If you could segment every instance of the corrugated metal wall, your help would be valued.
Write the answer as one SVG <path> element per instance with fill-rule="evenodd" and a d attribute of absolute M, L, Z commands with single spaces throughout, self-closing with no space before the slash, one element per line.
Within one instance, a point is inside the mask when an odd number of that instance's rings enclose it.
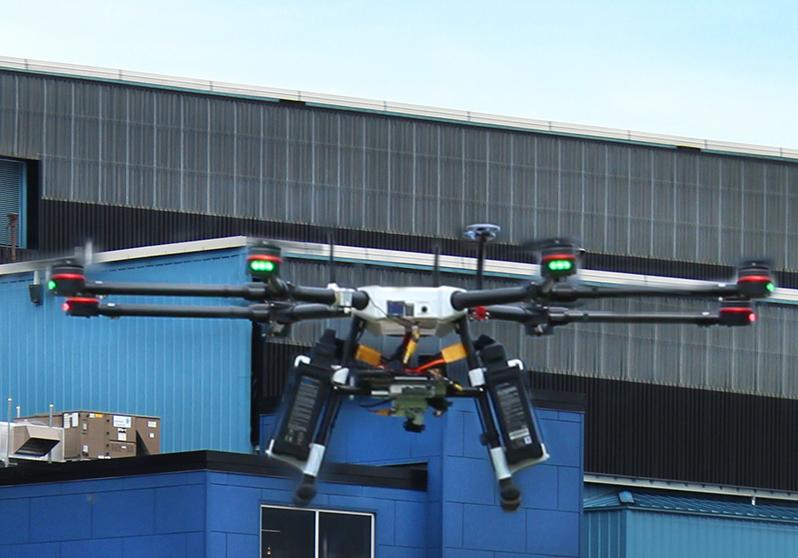
<path fill-rule="evenodd" d="M 702 484 L 753 487 L 798 492 L 798 477 L 795 473 L 795 463 L 798 457 L 798 431 L 793 427 L 798 421 L 798 400 L 748 395 L 710 390 L 681 388 L 635 382 L 534 372 L 531 378 L 533 388 L 586 394 L 585 435 L 585 471 L 606 475 L 679 480 Z"/>
<path fill-rule="evenodd" d="M 765 521 L 750 521 L 731 519 L 723 519 L 685 514 L 616 511 L 585 513 L 586 542 L 583 554 L 586 558 L 672 558 L 749 558 L 753 556 L 774 557 L 795 556 L 798 552 L 798 527 L 794 524 Z"/>
<path fill-rule="evenodd" d="M 38 245 L 39 251 L 25 254 L 25 259 L 35 259 L 43 253 L 53 254 L 67 252 L 91 239 L 95 247 L 111 250 L 176 242 L 244 235 L 255 237 L 318 243 L 327 243 L 331 232 L 339 245 L 430 253 L 437 244 L 443 254 L 476 257 L 476 244 L 461 238 L 432 238 L 418 235 L 338 228 L 317 225 L 208 215 L 54 200 L 42 200 L 39 204 L 40 235 Z M 696 279 L 725 281 L 735 276 L 734 266 L 586 252 L 582 261 L 584 269 Z M 518 262 L 530 262 L 534 256 L 528 248 L 499 241 L 490 244 L 488 259 Z M 798 273 L 777 271 L 774 276 L 779 287 L 798 288 Z"/>
<path fill-rule="evenodd" d="M 583 513 L 583 530 L 581 554 L 582 558 L 633 558 L 627 551 L 626 544 L 627 516 L 629 512 L 625 510 L 617 511 L 592 511 L 588 513 Z"/>
<path fill-rule="evenodd" d="M 11 229 L 8 214 L 15 213 L 24 220 L 24 192 L 23 188 L 24 176 L 24 165 L 19 162 L 0 158 L 0 244 L 11 246 Z M 16 226 L 17 230 L 14 240 L 15 246 L 25 246 L 24 233 L 21 239 L 19 232 L 24 232 L 26 226 L 18 221 Z"/>
<path fill-rule="evenodd" d="M 784 557 L 798 555 L 798 527 L 793 524 L 783 524 L 772 522 L 750 522 L 739 520 L 703 518 L 698 522 L 694 516 L 686 515 L 646 513 L 633 513 L 628 519 L 628 542 L 629 556 L 678 556 L 688 558 L 741 558 L 753 556 Z"/>
<path fill-rule="evenodd" d="M 798 166 L 794 163 L 492 129 L 263 102 L 0 71 L 0 155 L 41 158 L 44 198 L 309 223 L 437 236 L 455 236 L 463 224 L 485 220 L 502 224 L 511 242 L 553 234 L 570 234 L 582 238 L 589 250 L 668 259 L 728 263 L 745 254 L 767 253 L 775 258 L 779 268 L 798 269 L 798 232 L 790 225 L 798 214 Z"/>
<path fill-rule="evenodd" d="M 250 326 L 248 322 L 229 320 L 125 319 L 118 320 L 69 318 L 58 308 L 62 300 L 46 295 L 42 306 L 33 306 L 27 296 L 31 275 L 16 275 L 0 278 L 0 353 L 3 357 L 0 367 L 0 393 L 13 397 L 24 413 L 47 412 L 49 402 L 54 403 L 57 410 L 79 409 L 160 415 L 163 427 L 162 450 L 171 451 L 209 448 L 218 450 L 249 451 L 250 353 Z M 91 278 L 123 280 L 217 282 L 241 282 L 245 262 L 238 251 L 216 253 L 113 264 L 104 272 L 93 270 Z"/>

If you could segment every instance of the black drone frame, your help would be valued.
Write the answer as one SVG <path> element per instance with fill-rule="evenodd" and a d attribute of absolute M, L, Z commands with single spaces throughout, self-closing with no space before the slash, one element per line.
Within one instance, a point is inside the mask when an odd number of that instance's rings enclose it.
<path fill-rule="evenodd" d="M 272 335 L 285 334 L 289 325 L 305 320 L 351 318 L 349 333 L 341 340 L 328 329 L 307 356 L 297 356 L 284 397 L 284 409 L 266 454 L 291 464 L 303 473 L 296 495 L 297 504 L 306 504 L 315 496 L 315 484 L 334 423 L 344 398 L 351 395 L 377 397 L 393 406 L 380 412 L 406 417 L 405 428 L 411 431 L 423 430 L 423 413 L 430 407 L 438 416 L 446 411 L 451 397 L 469 397 L 475 399 L 483 430 L 481 441 L 486 447 L 499 485 L 502 507 L 512 511 L 520 506 L 521 492 L 512 482 L 512 473 L 549 458 L 531 405 L 521 361 L 508 359 L 503 346 L 486 336 L 472 340 L 470 322 L 496 319 L 523 324 L 529 335 L 550 335 L 555 327 L 571 323 L 649 323 L 744 326 L 756 321 L 751 301 L 767 297 L 775 289 L 768 264 L 750 260 L 739 267 L 736 282 L 686 288 L 672 287 L 631 288 L 587 287 L 568 283 L 567 278 L 575 275 L 582 252 L 573 242 L 555 238 L 539 245 L 540 278 L 515 287 L 483 289 L 484 244 L 495 236 L 496 227 L 481 225 L 469 227 L 471 238 L 480 241 L 478 264 L 478 290 L 453 290 L 449 300 L 451 319 L 449 323 L 459 342 L 441 351 L 441 356 L 412 368 L 409 362 L 419 337 L 408 333 L 393 356 L 386 357 L 360 343 L 369 321 L 356 311 L 367 309 L 371 299 L 366 291 L 330 286 L 323 288 L 295 285 L 280 278 L 281 253 L 278 246 L 261 241 L 250 246 L 246 269 L 257 280 L 241 285 L 203 285 L 87 281 L 81 262 L 65 259 L 52 267 L 48 286 L 56 295 L 67 297 L 62 309 L 71 316 L 127 316 L 242 319 L 265 324 Z M 632 297 L 683 297 L 721 300 L 715 313 L 623 313 L 576 310 L 561 306 L 581 300 Z M 247 306 L 120 304 L 99 300 L 105 295 L 141 295 L 234 298 L 251 302 Z M 468 364 L 470 385 L 464 386 L 446 376 L 446 364 L 462 359 Z"/>

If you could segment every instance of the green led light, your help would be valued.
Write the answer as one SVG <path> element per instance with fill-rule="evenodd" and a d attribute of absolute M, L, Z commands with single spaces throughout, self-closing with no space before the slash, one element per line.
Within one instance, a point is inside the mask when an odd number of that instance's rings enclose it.
<path fill-rule="evenodd" d="M 249 265 L 249 266 L 252 271 L 263 272 L 271 272 L 275 270 L 275 266 L 274 262 L 261 260 L 252 260 Z"/>
<path fill-rule="evenodd" d="M 57 283 L 53 280 L 49 280 L 47 284 L 48 289 L 51 290 L 51 291 L 56 289 L 57 285 Z"/>
<path fill-rule="evenodd" d="M 773 282 L 769 282 L 766 286 L 766 289 L 770 292 L 774 292 L 776 287 L 775 286 Z"/>
<path fill-rule="evenodd" d="M 567 271 L 573 269 L 573 262 L 570 260 L 563 259 L 561 260 L 552 260 L 547 263 L 547 266 L 550 271 Z"/>

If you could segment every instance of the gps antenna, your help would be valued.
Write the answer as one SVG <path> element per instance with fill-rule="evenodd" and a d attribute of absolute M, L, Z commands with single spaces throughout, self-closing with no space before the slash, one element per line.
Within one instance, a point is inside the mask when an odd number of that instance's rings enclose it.
<path fill-rule="evenodd" d="M 435 244 L 433 253 L 434 257 L 433 264 L 433 272 L 432 279 L 434 288 L 440 286 L 440 244 Z"/>
<path fill-rule="evenodd" d="M 476 289 L 483 289 L 484 259 L 485 261 L 485 246 L 487 242 L 495 239 L 501 228 L 493 224 L 473 224 L 466 227 L 464 231 L 464 237 L 470 240 L 478 242 L 477 270 L 476 279 Z"/>
<path fill-rule="evenodd" d="M 335 268 L 335 254 L 334 256 L 335 248 L 334 235 L 333 231 L 328 233 L 329 257 L 328 263 L 329 277 L 329 283 L 332 284 L 336 283 Z"/>

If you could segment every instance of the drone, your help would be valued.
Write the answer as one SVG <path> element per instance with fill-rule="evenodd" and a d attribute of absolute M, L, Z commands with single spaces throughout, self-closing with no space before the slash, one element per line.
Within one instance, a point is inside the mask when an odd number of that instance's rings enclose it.
<path fill-rule="evenodd" d="M 556 238 L 535 242 L 540 274 L 514 287 L 483 288 L 485 246 L 501 230 L 497 225 L 479 224 L 467 226 L 465 236 L 479 243 L 475 290 L 439 285 L 439 255 L 436 249 L 433 286 L 396 287 L 375 285 L 347 288 L 333 282 L 324 287 L 298 285 L 281 278 L 282 255 L 279 244 L 261 239 L 249 243 L 245 269 L 252 281 L 238 285 L 173 284 L 88 281 L 82 262 L 75 258 L 57 261 L 50 269 L 48 288 L 57 296 L 67 297 L 62 308 L 70 316 L 209 318 L 241 319 L 263 324 L 270 336 L 286 335 L 293 323 L 311 320 L 349 319 L 348 333 L 339 337 L 333 329 L 326 329 L 307 355 L 296 356 L 283 397 L 282 410 L 265 453 L 301 471 L 301 479 L 295 492 L 296 504 L 307 505 L 316 495 L 316 483 L 336 418 L 345 399 L 352 397 L 372 398 L 376 414 L 404 418 L 404 428 L 411 432 L 423 431 L 425 414 L 444 415 L 454 398 L 474 398 L 483 429 L 479 440 L 486 447 L 500 493 L 501 507 L 509 512 L 519 508 L 522 493 L 513 482 L 513 474 L 550 458 L 531 401 L 524 363 L 508 356 L 502 344 L 484 334 L 475 340 L 471 333 L 472 322 L 499 320 L 517 323 L 531 336 L 551 335 L 557 327 L 573 323 L 628 323 L 750 326 L 756 319 L 752 302 L 769 296 L 776 289 L 767 260 L 748 260 L 739 265 L 735 281 L 692 287 L 601 287 L 580 284 L 576 275 L 584 252 L 573 239 Z M 720 304 L 710 313 L 623 313 L 574 309 L 573 303 L 586 300 L 631 297 L 676 297 L 713 299 Z M 154 304 L 121 304 L 105 300 L 107 295 L 142 295 L 234 298 L 246 301 L 245 305 L 229 306 Z M 421 339 L 446 337 L 457 340 L 431 356 L 418 353 Z M 365 332 L 391 340 L 396 347 L 388 354 L 365 344 Z M 468 367 L 467 381 L 460 382 L 446 372 L 459 361 Z"/>

